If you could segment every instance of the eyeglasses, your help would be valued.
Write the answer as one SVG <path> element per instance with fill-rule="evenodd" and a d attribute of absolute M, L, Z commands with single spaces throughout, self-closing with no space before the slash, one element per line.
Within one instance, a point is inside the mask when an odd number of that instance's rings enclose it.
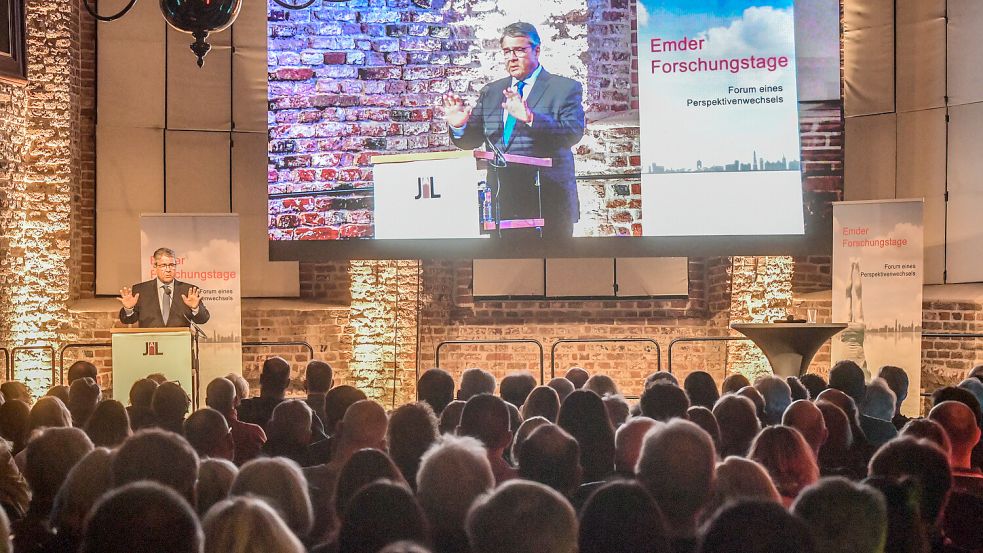
<path fill-rule="evenodd" d="M 519 47 L 502 49 L 501 53 L 504 58 L 508 59 L 512 57 L 521 58 L 527 58 L 532 48 L 531 46 L 526 46 L 524 47 Z"/>
<path fill-rule="evenodd" d="M 168 264 L 155 264 L 155 268 L 163 269 L 174 270 L 178 264 L 174 263 L 170 263 Z"/>

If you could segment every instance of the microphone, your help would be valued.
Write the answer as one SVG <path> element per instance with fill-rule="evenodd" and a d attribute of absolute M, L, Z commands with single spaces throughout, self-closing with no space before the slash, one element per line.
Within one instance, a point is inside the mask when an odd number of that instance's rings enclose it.
<path fill-rule="evenodd" d="M 205 337 L 207 338 L 207 335 L 203 331 L 200 326 L 199 326 L 186 314 L 182 314 L 193 330 L 198 336 Z"/>

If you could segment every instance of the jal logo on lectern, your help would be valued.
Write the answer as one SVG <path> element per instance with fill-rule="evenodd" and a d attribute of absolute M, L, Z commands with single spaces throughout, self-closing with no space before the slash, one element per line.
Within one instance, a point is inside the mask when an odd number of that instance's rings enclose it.
<path fill-rule="evenodd" d="M 157 356 L 164 355 L 159 349 L 158 342 L 151 342 L 149 341 L 145 343 L 145 351 L 142 356 Z"/>
<path fill-rule="evenodd" d="M 437 199 L 442 197 L 438 194 L 435 188 L 435 179 L 432 177 L 424 177 L 418 178 L 418 187 L 417 194 L 414 198 L 414 200 L 427 199 Z"/>

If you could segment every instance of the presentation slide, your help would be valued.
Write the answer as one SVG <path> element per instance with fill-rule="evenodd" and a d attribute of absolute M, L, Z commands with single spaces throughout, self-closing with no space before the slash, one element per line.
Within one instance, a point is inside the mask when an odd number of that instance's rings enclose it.
<path fill-rule="evenodd" d="M 798 101 L 796 75 L 794 6 L 792 0 L 735 0 L 707 3 L 684 0 L 640 0 L 638 4 L 643 234 L 649 236 L 792 234 L 803 233 L 802 193 Z"/>
<path fill-rule="evenodd" d="M 559 256 L 583 252 L 607 239 L 645 253 L 658 238 L 766 237 L 803 235 L 824 201 L 829 179 L 842 179 L 842 114 L 838 4 L 827 0 L 637 0 L 594 11 L 582 0 L 556 0 L 546 3 L 500 0 L 489 10 L 476 0 L 400 6 L 325 4 L 305 19 L 270 7 L 268 24 L 269 114 L 268 204 L 271 251 L 278 258 L 298 258 L 302 242 L 383 257 L 425 255 L 444 249 L 457 253 L 542 244 L 542 251 Z"/>

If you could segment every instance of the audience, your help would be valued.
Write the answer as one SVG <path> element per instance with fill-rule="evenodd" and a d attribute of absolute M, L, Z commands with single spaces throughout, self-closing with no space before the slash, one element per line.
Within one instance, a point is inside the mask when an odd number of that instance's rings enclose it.
<path fill-rule="evenodd" d="M 575 389 L 582 389 L 591 375 L 584 368 L 575 366 L 568 369 L 564 376 L 568 381 L 572 383 Z"/>
<path fill-rule="evenodd" d="M 732 393 L 736 393 L 743 388 L 751 385 L 751 384 L 747 377 L 739 373 L 734 373 L 727 376 L 722 383 L 721 388 L 721 395 Z"/>
<path fill-rule="evenodd" d="M 290 364 L 284 359 L 280 357 L 270 357 L 265 360 L 262 366 L 259 382 L 260 386 L 260 396 L 241 400 L 238 407 L 238 418 L 244 422 L 258 425 L 268 432 L 267 426 L 276 406 L 284 400 L 287 389 L 290 383 L 291 369 Z"/>
<path fill-rule="evenodd" d="M 903 426 L 908 422 L 909 418 L 901 414 L 901 407 L 908 394 L 909 381 L 907 373 L 899 367 L 886 365 L 880 368 L 877 377 L 884 380 L 895 395 L 895 406 L 894 413 L 891 420 L 896 429 L 900 431 Z"/>
<path fill-rule="evenodd" d="M 306 399 L 287 399 L 290 365 L 273 357 L 264 364 L 260 396 L 243 411 L 268 412 L 269 441 L 262 427 L 240 421 L 237 415 L 248 392 L 238 377 L 217 378 L 207 385 L 205 406 L 184 419 L 190 401 L 181 387 L 157 374 L 133 384 L 130 408 L 112 400 L 101 401 L 91 368 L 79 364 L 63 402 L 53 390 L 32 407 L 17 398 L 0 405 L 0 468 L 0 553 L 12 535 L 18 552 L 65 553 L 81 551 L 340 552 L 436 553 L 622 551 L 690 553 L 697 551 L 951 553 L 983 550 L 983 474 L 974 455 L 981 436 L 977 378 L 935 391 L 929 416 L 907 422 L 893 440 L 907 386 L 905 371 L 887 365 L 869 385 L 862 382 L 863 369 L 849 362 L 835 365 L 829 390 L 816 374 L 797 379 L 765 377 L 749 387 L 745 378 L 732 374 L 719 392 L 708 372 L 691 372 L 681 386 L 670 372 L 649 373 L 639 402 L 630 406 L 610 377 L 576 368 L 566 377 L 538 387 L 527 372 L 506 376 L 496 397 L 494 375 L 481 369 L 467 370 L 455 402 L 452 376 L 436 368 L 421 376 L 419 400 L 387 410 L 351 386 L 332 387 L 331 366 L 313 361 L 305 370 Z M 159 428 L 131 431 L 131 416 Z M 320 406 L 331 437 L 324 437 L 316 410 Z M 7 383 L 12 397 L 28 395 L 21 386 Z"/>
<path fill-rule="evenodd" d="M 66 375 L 66 380 L 69 386 L 70 386 L 77 380 L 84 378 L 90 378 L 94 381 L 98 381 L 98 369 L 93 363 L 83 360 L 78 360 L 71 364 Z"/>
<path fill-rule="evenodd" d="M 478 498 L 470 508 L 466 523 L 466 530 L 472 553 L 576 553 L 578 545 L 578 525 L 574 510 L 566 499 L 556 491 L 542 484 L 516 479 L 499 486 L 492 492 Z"/>
<path fill-rule="evenodd" d="M 423 372 L 417 383 L 417 396 L 420 401 L 425 402 L 430 405 L 435 415 L 439 417 L 447 405 L 454 400 L 454 396 L 455 386 L 453 378 L 448 372 L 438 368 L 432 368 Z"/>

